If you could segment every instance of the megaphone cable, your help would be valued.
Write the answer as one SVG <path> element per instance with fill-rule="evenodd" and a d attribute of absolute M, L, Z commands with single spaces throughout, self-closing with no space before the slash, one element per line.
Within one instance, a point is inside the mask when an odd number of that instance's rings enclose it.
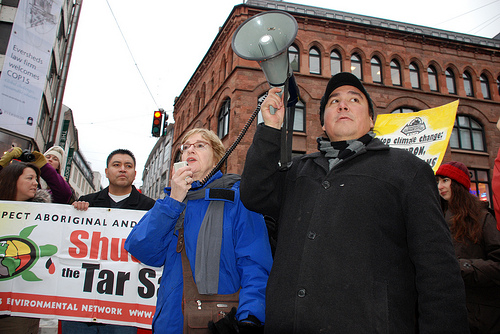
<path fill-rule="evenodd" d="M 258 103 L 256 108 L 243 128 L 237 138 L 233 143 L 227 150 L 223 157 L 219 161 L 216 165 L 211 171 L 201 182 L 202 187 L 221 167 L 226 160 L 243 138 L 252 123 L 257 116 L 260 111 L 263 100 L 267 97 L 268 93 L 266 92 L 263 97 Z"/>

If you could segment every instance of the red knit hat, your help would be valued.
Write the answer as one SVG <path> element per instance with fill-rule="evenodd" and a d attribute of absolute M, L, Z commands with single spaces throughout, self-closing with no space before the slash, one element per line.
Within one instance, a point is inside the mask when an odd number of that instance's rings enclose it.
<path fill-rule="evenodd" d="M 440 176 L 447 177 L 454 180 L 462 185 L 467 189 L 469 189 L 471 184 L 469 171 L 467 167 L 461 162 L 452 161 L 442 164 L 436 172 L 436 176 Z"/>

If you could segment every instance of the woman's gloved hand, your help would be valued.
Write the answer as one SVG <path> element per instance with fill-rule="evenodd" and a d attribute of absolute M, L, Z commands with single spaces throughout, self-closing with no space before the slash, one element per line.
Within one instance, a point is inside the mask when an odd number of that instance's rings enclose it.
<path fill-rule="evenodd" d="M 20 157 L 22 153 L 22 149 L 19 147 L 14 147 L 10 149 L 0 158 L 0 166 L 2 167 L 6 167 L 10 163 L 12 159 L 18 158 Z"/>
<path fill-rule="evenodd" d="M 210 321 L 208 325 L 208 328 L 211 334 L 264 334 L 264 327 L 256 317 L 250 315 L 249 318 L 239 322 L 236 318 L 236 309 L 234 306 L 230 312 L 223 318 L 216 322 Z"/>
<path fill-rule="evenodd" d="M 41 168 L 48 163 L 45 156 L 41 153 L 37 151 L 33 151 L 32 153 L 35 157 L 35 159 L 32 163 L 38 167 L 39 168 Z"/>

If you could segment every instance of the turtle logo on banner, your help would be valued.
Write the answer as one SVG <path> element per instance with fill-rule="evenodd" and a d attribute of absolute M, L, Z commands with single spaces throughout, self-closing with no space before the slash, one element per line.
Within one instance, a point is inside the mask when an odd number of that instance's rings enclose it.
<path fill-rule="evenodd" d="M 36 226 L 34 225 L 23 229 L 17 236 L 4 236 L 0 237 L 0 281 L 5 281 L 20 276 L 27 281 L 42 281 L 30 270 L 40 257 L 51 256 L 57 252 L 57 247 L 53 245 L 46 245 L 38 246 L 35 242 L 28 238 Z M 46 267 L 50 274 L 55 273 L 55 266 L 50 258 L 46 262 Z"/>

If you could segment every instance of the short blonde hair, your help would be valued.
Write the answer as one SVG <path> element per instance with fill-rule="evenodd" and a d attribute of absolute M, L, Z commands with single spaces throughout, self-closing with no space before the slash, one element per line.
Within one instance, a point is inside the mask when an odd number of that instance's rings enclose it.
<path fill-rule="evenodd" d="M 195 134 L 199 134 L 209 143 L 213 150 L 214 154 L 214 160 L 219 162 L 225 153 L 225 148 L 222 142 L 214 131 L 201 128 L 194 128 L 187 132 L 182 139 L 180 145 L 183 145 L 191 136 Z"/>

